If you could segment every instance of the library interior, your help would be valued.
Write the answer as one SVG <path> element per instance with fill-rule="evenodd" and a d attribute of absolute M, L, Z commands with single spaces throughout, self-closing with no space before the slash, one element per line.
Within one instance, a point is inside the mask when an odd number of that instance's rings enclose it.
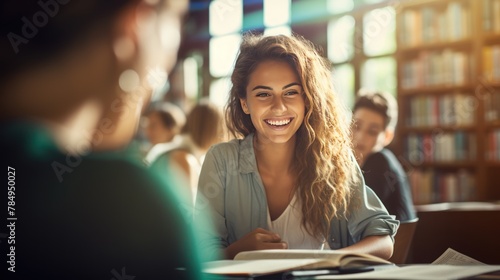
<path fill-rule="evenodd" d="M 347 109 L 352 109 L 358 90 L 365 88 L 388 92 L 396 98 L 400 110 L 394 139 L 388 147 L 404 168 L 410 184 L 413 201 L 419 220 L 408 257 L 408 262 L 430 262 L 449 246 L 486 263 L 500 263 L 500 246 L 498 241 L 500 212 L 500 186 L 497 176 L 500 172 L 500 0 L 271 0 L 221 0 L 216 1 L 191 1 L 177 66 L 170 77 L 170 85 L 165 100 L 188 106 L 200 98 L 207 98 L 223 108 L 231 85 L 230 77 L 242 36 L 246 32 L 261 33 L 265 35 L 284 34 L 298 34 L 318 45 L 331 63 L 331 78 L 335 88 L 335 98 L 341 98 Z"/>
<path fill-rule="evenodd" d="M 0 233 L 0 253 L 10 279 L 105 279 L 205 279 L 210 264 L 221 262 L 231 267 L 244 258 L 267 258 L 277 251 L 282 255 L 274 258 L 290 272 L 319 264 L 322 253 L 339 258 L 319 268 L 333 268 L 333 274 L 368 272 L 366 263 L 387 265 L 400 271 L 428 272 L 442 263 L 441 278 L 494 271 L 500 277 L 500 0 L 142 0 L 88 1 L 50 0 L 28 1 L 6 0 L 1 3 L 0 28 L 5 35 L 0 44 L 0 164 L 8 167 L 3 214 L 4 226 Z M 364 261 L 353 271 L 340 261 L 347 255 Z M 251 267 L 277 272 L 270 261 Z M 298 264 L 283 260 L 289 253 Z M 483 272 L 470 274 L 471 264 Z"/>

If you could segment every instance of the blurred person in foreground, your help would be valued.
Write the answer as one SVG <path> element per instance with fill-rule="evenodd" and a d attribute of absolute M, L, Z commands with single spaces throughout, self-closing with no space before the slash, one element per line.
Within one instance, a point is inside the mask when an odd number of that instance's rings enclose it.
<path fill-rule="evenodd" d="M 366 184 L 373 189 L 384 204 L 390 214 L 395 215 L 397 219 L 403 222 L 416 218 L 410 187 L 406 174 L 396 157 L 386 146 L 392 142 L 397 121 L 398 110 L 397 103 L 394 97 L 388 93 L 365 90 L 360 90 L 354 105 L 353 114 L 352 139 L 357 161 L 361 167 Z"/>
<path fill-rule="evenodd" d="M 12 206 L 10 234 L 15 236 L 15 243 L 1 242 L 2 272 L 7 272 L 7 279 L 143 279 L 202 279 L 200 265 L 201 253 L 196 249 L 194 232 L 187 211 L 179 206 L 185 204 L 174 189 L 179 187 L 174 180 L 164 181 L 127 156 L 124 149 L 136 132 L 141 111 L 149 101 L 152 85 L 148 82 L 163 76 L 174 65 L 179 44 L 182 17 L 188 7 L 186 1 L 170 0 L 161 1 L 125 0 L 104 1 L 89 0 L 85 1 L 2 1 L 0 25 L 4 35 L 0 47 L 1 76 L 0 89 L 0 144 L 3 150 L 1 160 L 5 178 L 11 178 L 12 188 L 2 190 L 2 206 Z"/>

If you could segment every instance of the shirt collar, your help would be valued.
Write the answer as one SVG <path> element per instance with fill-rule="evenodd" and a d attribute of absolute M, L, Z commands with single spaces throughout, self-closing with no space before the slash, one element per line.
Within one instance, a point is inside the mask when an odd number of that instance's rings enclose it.
<path fill-rule="evenodd" d="M 239 169 L 240 173 L 247 173 L 258 172 L 256 160 L 254 150 L 253 142 L 254 134 L 252 133 L 247 135 L 244 139 L 240 140 L 239 163 Z"/>

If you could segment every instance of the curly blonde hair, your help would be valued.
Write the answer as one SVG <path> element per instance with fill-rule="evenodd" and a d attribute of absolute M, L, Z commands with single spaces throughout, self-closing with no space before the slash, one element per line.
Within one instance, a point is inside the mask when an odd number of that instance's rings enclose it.
<path fill-rule="evenodd" d="M 298 176 L 295 191 L 302 202 L 303 217 L 301 222 L 309 234 L 321 238 L 327 237 L 331 220 L 347 213 L 347 206 L 350 202 L 351 192 L 351 185 L 355 179 L 354 172 L 355 168 L 351 150 L 351 144 L 349 134 L 349 127 L 345 108 L 334 94 L 330 73 L 330 63 L 320 55 L 312 43 L 297 35 L 289 36 L 280 35 L 276 36 L 262 36 L 249 33 L 244 36 L 231 78 L 232 84 L 230 95 L 226 108 L 226 119 L 229 131 L 234 137 L 245 136 L 256 131 L 249 116 L 244 113 L 240 103 L 240 99 L 246 99 L 246 88 L 248 84 L 250 75 L 259 63 L 268 60 L 278 60 L 287 62 L 297 73 L 303 88 L 306 109 L 304 121 L 297 132 L 297 139 L 293 167 Z"/>

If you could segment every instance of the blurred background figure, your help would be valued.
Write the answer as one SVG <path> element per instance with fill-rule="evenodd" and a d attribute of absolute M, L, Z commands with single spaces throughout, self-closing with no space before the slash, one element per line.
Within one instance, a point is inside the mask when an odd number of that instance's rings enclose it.
<path fill-rule="evenodd" d="M 354 104 L 353 113 L 352 140 L 357 161 L 361 167 L 366 184 L 375 191 L 377 195 L 382 201 L 390 214 L 395 215 L 398 220 L 403 221 L 411 220 L 416 217 L 413 205 L 410 186 L 406 174 L 401 165 L 393 153 L 385 147 L 390 144 L 393 139 L 397 121 L 398 111 L 397 103 L 394 97 L 387 93 L 370 91 L 361 89 Z"/>
<path fill-rule="evenodd" d="M 143 125 L 143 130 L 147 143 L 147 150 L 148 150 L 158 144 L 163 143 L 176 143 L 180 140 L 178 136 L 180 133 L 182 128 L 185 124 L 186 120 L 185 114 L 179 106 L 169 102 L 159 102 L 151 105 L 149 110 L 144 114 Z"/>
<path fill-rule="evenodd" d="M 201 279 L 201 255 L 196 246 L 194 225 L 188 220 L 189 215 L 179 206 L 184 203 L 176 190 L 182 186 L 172 178 L 161 178 L 130 157 L 126 148 L 137 130 L 142 109 L 148 104 L 152 91 L 157 85 L 150 83 L 165 78 L 176 62 L 178 48 L 181 41 L 181 22 L 187 8 L 187 1 L 172 0 L 56 1 L 5 1 L 0 2 L 0 28 L 5 35 L 0 40 L 0 126 L 1 166 L 8 168 L 10 218 L 12 236 L 16 242 L 0 242 L 0 250 L 4 257 L 10 252 L 9 262 L 2 261 L 1 270 L 9 276 L 1 279 L 182 279 Z M 7 211 L 2 211 L 2 220 L 6 221 Z"/>
<path fill-rule="evenodd" d="M 189 193 L 191 199 L 195 200 L 199 174 L 206 153 L 211 146 L 223 140 L 223 127 L 224 123 L 221 110 L 207 99 L 202 99 L 191 109 L 187 116 L 185 125 L 182 129 L 179 140 L 174 143 L 161 143 L 154 146 L 148 154 L 146 158 L 146 162 L 151 164 L 151 168 L 156 169 L 158 173 L 162 173 L 167 177 L 172 176 L 170 173 L 176 169 L 181 171 L 189 182 L 190 186 Z"/>

